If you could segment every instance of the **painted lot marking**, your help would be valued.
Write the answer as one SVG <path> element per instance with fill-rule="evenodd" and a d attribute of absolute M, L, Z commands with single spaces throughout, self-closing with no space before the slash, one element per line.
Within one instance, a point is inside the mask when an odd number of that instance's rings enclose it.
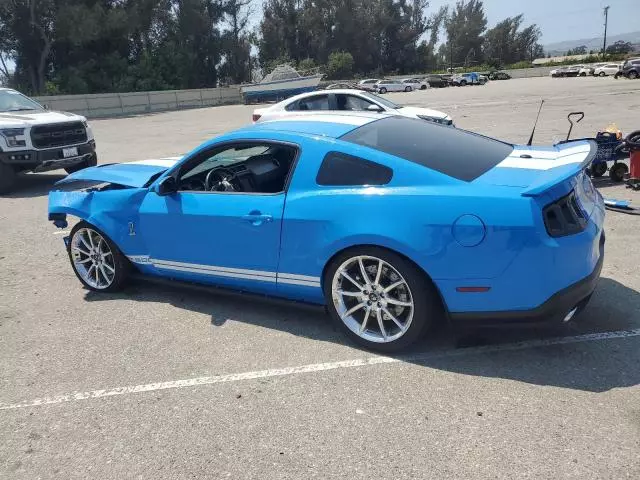
<path fill-rule="evenodd" d="M 71 402 L 170 389 L 177 389 L 274 377 L 285 376 L 341 369 L 405 362 L 414 362 L 423 360 L 454 357 L 506 351 L 513 351 L 559 345 L 580 343 L 640 336 L 640 328 L 632 330 L 616 331 L 520 342 L 498 345 L 467 348 L 432 354 L 419 354 L 396 358 L 381 356 L 374 356 L 366 358 L 326 363 L 311 364 L 300 366 L 203 377 L 105 389 L 70 393 L 57 396 L 37 398 L 26 402 L 10 404 L 0 403 L 0 410 L 8 410 Z"/>

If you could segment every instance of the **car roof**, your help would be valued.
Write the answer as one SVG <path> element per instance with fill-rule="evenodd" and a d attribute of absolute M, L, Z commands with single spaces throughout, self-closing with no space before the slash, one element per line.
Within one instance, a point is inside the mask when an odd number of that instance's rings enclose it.
<path fill-rule="evenodd" d="M 354 111 L 342 113 L 333 111 L 325 112 L 301 113 L 289 113 L 280 117 L 275 117 L 255 123 L 242 129 L 242 131 L 258 130 L 284 132 L 338 138 L 355 129 L 367 124 L 392 115 L 374 112 L 358 112 Z"/>

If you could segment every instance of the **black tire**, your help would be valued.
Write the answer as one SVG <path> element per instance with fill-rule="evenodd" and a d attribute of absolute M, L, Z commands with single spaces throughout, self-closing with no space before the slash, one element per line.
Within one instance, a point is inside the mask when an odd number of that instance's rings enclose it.
<path fill-rule="evenodd" d="M 412 87 L 411 86 L 407 86 L 404 91 L 406 92 L 410 92 L 412 91 Z"/>
<path fill-rule="evenodd" d="M 596 163 L 593 163 L 590 169 L 591 175 L 594 177 L 601 177 L 605 174 L 607 170 L 607 166 L 606 162 L 600 162 Z"/>
<path fill-rule="evenodd" d="M 628 72 L 627 77 L 631 79 L 637 79 L 639 76 L 638 72 L 634 70 L 630 70 L 632 71 Z"/>
<path fill-rule="evenodd" d="M 334 257 L 327 266 L 323 277 L 325 298 L 329 314 L 338 327 L 354 342 L 368 349 L 384 352 L 392 352 L 404 349 L 422 338 L 431 326 L 441 322 L 444 317 L 444 313 L 437 290 L 425 274 L 408 260 L 393 252 L 379 247 L 357 247 L 346 250 Z M 408 286 L 413 303 L 413 315 L 410 325 L 404 334 L 395 340 L 384 343 L 380 343 L 363 338 L 350 329 L 340 317 L 332 295 L 332 288 L 334 277 L 339 267 L 352 258 L 359 256 L 367 256 L 382 260 L 391 266 L 401 275 Z"/>
<path fill-rule="evenodd" d="M 426 90 L 427 88 L 427 86 L 425 85 L 421 85 L 420 90 Z"/>
<path fill-rule="evenodd" d="M 97 164 L 97 154 L 93 153 L 89 159 L 78 164 L 65 168 L 65 171 L 69 174 L 71 174 L 86 168 L 98 165 Z"/>
<path fill-rule="evenodd" d="M 67 251 L 72 268 L 77 277 L 86 289 L 98 292 L 113 292 L 121 290 L 128 279 L 131 268 L 131 264 L 109 237 L 96 227 L 85 221 L 79 221 L 72 229 L 69 237 L 69 241 L 67 247 Z M 111 284 L 104 288 L 96 288 L 85 281 L 77 270 L 75 266 L 71 248 L 73 239 L 75 235 L 80 229 L 89 229 L 95 231 L 105 240 L 111 251 L 113 256 L 113 264 L 115 271 L 115 275 Z"/>
<path fill-rule="evenodd" d="M 624 175 L 628 172 L 628 168 L 626 164 L 622 163 L 613 164 L 609 170 L 609 174 L 610 178 L 613 182 L 622 182 L 624 179 Z"/>
<path fill-rule="evenodd" d="M 15 183 L 17 175 L 16 172 L 12 166 L 0 162 L 0 194 L 9 193 L 12 189 Z"/>
<path fill-rule="evenodd" d="M 602 71 L 597 75 L 600 77 L 605 77 L 606 75 L 606 73 Z"/>
<path fill-rule="evenodd" d="M 381 94 L 385 94 L 387 93 L 387 89 L 384 87 L 383 87 L 379 89 L 379 93 Z"/>
<path fill-rule="evenodd" d="M 466 86 L 467 84 L 468 83 L 464 80 L 463 79 L 460 83 L 460 86 Z"/>

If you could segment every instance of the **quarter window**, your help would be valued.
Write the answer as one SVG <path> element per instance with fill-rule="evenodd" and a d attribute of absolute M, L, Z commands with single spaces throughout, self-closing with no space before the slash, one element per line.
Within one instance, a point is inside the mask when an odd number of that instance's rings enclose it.
<path fill-rule="evenodd" d="M 328 95 L 324 94 L 301 99 L 297 102 L 293 104 L 291 110 L 304 111 L 310 111 L 329 110 L 329 102 Z"/>
<path fill-rule="evenodd" d="M 353 186 L 384 185 L 390 182 L 394 172 L 388 167 L 354 156 L 338 152 L 329 152 L 324 158 L 319 170 L 316 180 L 318 185 L 329 186 Z"/>

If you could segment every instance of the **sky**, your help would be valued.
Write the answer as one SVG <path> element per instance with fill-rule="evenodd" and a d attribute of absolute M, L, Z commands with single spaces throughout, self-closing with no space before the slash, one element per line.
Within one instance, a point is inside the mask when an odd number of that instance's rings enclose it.
<path fill-rule="evenodd" d="M 489 29 L 503 19 L 524 13 L 524 26 L 535 22 L 542 31 L 541 45 L 569 40 L 598 37 L 603 35 L 604 27 L 603 7 L 609 5 L 608 35 L 622 34 L 640 30 L 639 14 L 640 0 L 487 0 L 483 0 Z M 427 13 L 435 11 L 442 5 L 455 5 L 456 0 L 430 0 L 430 6 Z"/>

